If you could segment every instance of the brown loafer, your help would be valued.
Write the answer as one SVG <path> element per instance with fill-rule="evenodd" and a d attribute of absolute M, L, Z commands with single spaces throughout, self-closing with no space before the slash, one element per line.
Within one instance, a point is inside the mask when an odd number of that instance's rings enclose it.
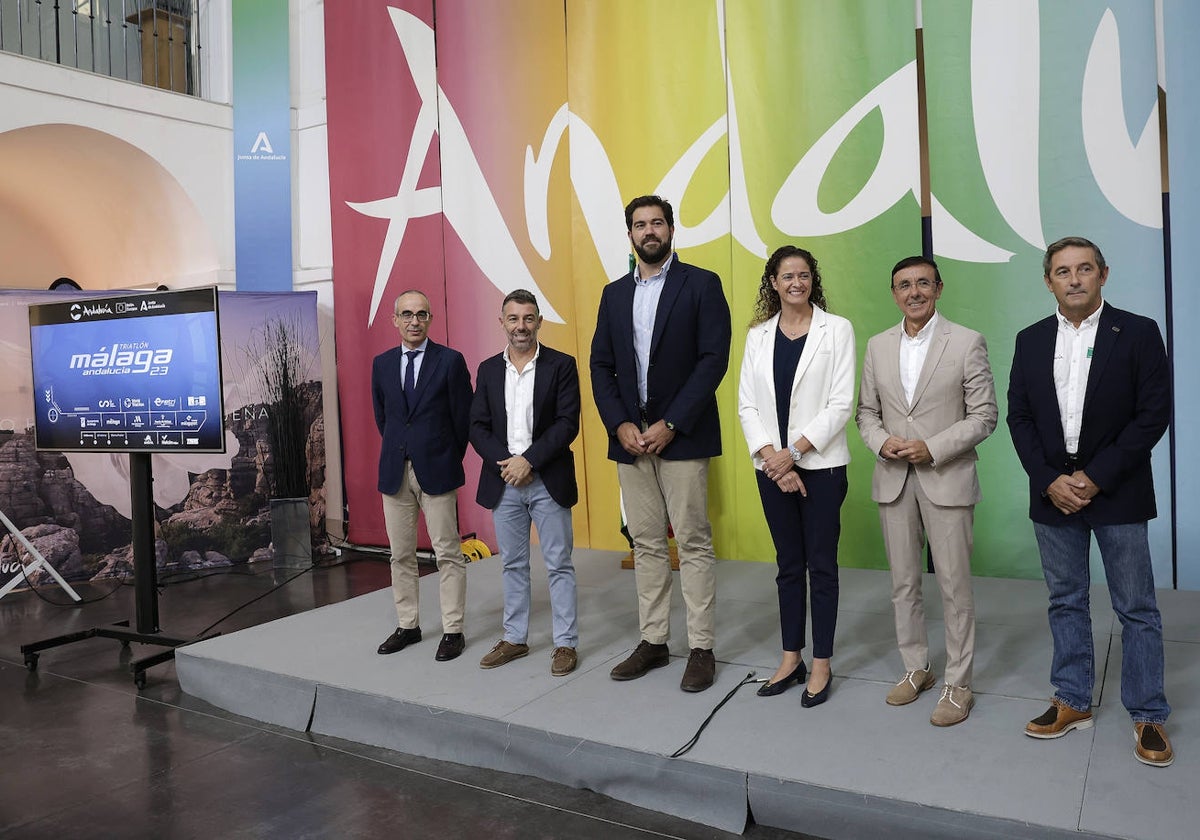
<path fill-rule="evenodd" d="M 578 659 L 576 649 L 569 647 L 561 646 L 554 649 L 551 656 L 551 672 L 552 676 L 564 676 L 574 671 L 577 666 Z"/>
<path fill-rule="evenodd" d="M 1152 723 L 1135 723 L 1135 738 L 1136 742 L 1135 755 L 1138 761 L 1151 766 L 1166 767 L 1173 763 L 1174 758 L 1173 751 L 1162 724 Z"/>
<path fill-rule="evenodd" d="M 530 650 L 527 644 L 513 644 L 501 639 L 480 661 L 479 667 L 483 669 L 490 669 L 502 666 L 515 659 L 526 656 Z"/>
<path fill-rule="evenodd" d="M 1030 721 L 1025 728 L 1025 734 L 1031 737 L 1041 739 L 1050 739 L 1062 737 L 1074 729 L 1087 729 L 1093 725 L 1092 711 L 1078 711 L 1068 706 L 1056 697 L 1047 711 L 1040 716 Z"/>
<path fill-rule="evenodd" d="M 708 688 L 713 684 L 715 676 L 715 656 L 711 649 L 692 648 L 680 687 L 684 692 L 699 692 Z"/>

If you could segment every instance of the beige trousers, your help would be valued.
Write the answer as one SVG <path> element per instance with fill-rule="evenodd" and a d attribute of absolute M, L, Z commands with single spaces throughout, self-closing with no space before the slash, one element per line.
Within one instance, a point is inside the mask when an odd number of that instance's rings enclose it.
<path fill-rule="evenodd" d="M 715 634 L 715 563 L 707 505 L 708 459 L 682 460 L 665 460 L 655 455 L 645 455 L 637 458 L 634 464 L 618 464 L 618 476 L 623 497 L 628 529 L 633 542 L 640 625 L 642 639 L 653 644 L 665 644 L 670 636 L 671 571 L 668 547 L 668 522 L 672 526 L 678 547 L 681 587 L 686 608 L 689 648 L 713 649 Z"/>
<path fill-rule="evenodd" d="M 911 466 L 901 494 L 894 502 L 879 505 L 881 526 L 892 577 L 892 596 L 898 645 L 906 671 L 923 669 L 929 660 L 922 587 L 924 565 L 922 551 L 927 536 L 942 597 L 946 650 L 945 683 L 955 686 L 970 686 L 972 678 L 975 637 L 975 620 L 970 563 L 973 540 L 973 506 L 939 506 L 929 500 Z"/>
<path fill-rule="evenodd" d="M 402 487 L 393 495 L 382 494 L 385 526 L 390 545 L 392 587 L 400 629 L 410 629 L 419 626 L 419 593 L 416 551 L 418 510 L 423 511 L 439 571 L 439 590 L 443 633 L 461 633 L 463 629 L 466 591 L 466 572 L 457 522 L 456 491 L 438 495 L 427 494 L 419 487 L 411 461 L 406 461 Z"/>

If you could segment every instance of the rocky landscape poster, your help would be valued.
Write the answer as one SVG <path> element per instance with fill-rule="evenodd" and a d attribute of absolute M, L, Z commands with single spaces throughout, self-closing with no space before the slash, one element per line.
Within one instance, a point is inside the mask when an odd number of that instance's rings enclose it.
<path fill-rule="evenodd" d="M 295 343 L 293 380 L 298 383 L 294 400 L 300 411 L 312 541 L 317 550 L 325 543 L 325 451 L 316 292 L 276 293 L 220 292 L 219 296 L 226 448 L 224 454 L 152 456 L 157 562 L 160 573 L 254 562 L 271 558 L 270 499 L 276 460 L 268 433 L 274 403 L 263 391 L 264 341 L 273 341 L 283 330 Z M 127 454 L 36 451 L 32 426 L 34 393 L 31 381 L 28 306 L 73 295 L 82 298 L 108 296 L 91 292 L 0 291 L 0 510 L 68 582 L 133 576 Z M 32 558 L 7 531 L 0 542 L 0 588 L 23 570 Z M 27 576 L 35 586 L 51 581 L 50 576 L 40 571 Z"/>

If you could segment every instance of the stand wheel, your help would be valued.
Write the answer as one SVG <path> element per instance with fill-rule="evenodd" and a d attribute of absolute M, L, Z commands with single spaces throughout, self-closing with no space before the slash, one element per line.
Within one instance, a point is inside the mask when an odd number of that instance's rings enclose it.
<path fill-rule="evenodd" d="M 39 653 L 27 653 L 24 657 L 24 664 L 28 671 L 32 673 L 37 671 L 39 657 Z"/>
<path fill-rule="evenodd" d="M 147 683 L 146 675 L 144 671 L 139 671 L 134 674 L 134 682 L 135 686 L 139 691 L 145 688 Z"/>

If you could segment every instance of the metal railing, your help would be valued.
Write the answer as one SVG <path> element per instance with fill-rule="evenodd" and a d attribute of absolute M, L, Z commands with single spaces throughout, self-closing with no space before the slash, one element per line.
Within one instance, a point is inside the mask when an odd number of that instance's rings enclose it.
<path fill-rule="evenodd" d="M 0 50 L 195 96 L 203 96 L 203 69 L 200 19 L 202 0 L 0 0 Z"/>

